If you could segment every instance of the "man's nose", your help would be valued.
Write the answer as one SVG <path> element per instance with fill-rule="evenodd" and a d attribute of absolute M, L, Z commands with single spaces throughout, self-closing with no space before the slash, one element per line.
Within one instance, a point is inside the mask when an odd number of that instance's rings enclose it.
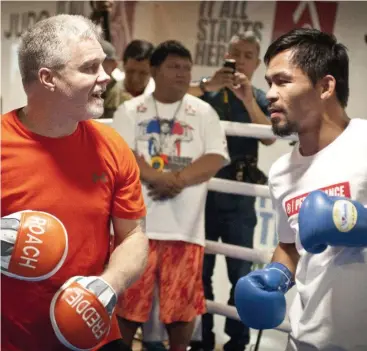
<path fill-rule="evenodd" d="M 97 78 L 98 83 L 105 83 L 107 84 L 111 79 L 111 77 L 107 74 L 102 65 L 101 66 L 99 74 L 98 79 Z"/>
<path fill-rule="evenodd" d="M 266 98 L 271 102 L 273 102 L 279 99 L 278 94 L 275 87 L 273 86 L 275 85 L 273 85 L 269 87 L 269 89 L 266 94 Z"/>

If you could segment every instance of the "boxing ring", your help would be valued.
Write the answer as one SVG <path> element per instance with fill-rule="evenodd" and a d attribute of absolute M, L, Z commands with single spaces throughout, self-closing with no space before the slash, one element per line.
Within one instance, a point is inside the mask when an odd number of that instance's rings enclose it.
<path fill-rule="evenodd" d="M 269 249 L 264 249 L 248 248 L 217 242 L 206 240 L 205 253 L 209 254 L 222 255 L 235 259 L 239 259 L 259 264 L 269 264 L 274 250 Z M 219 192 L 248 196 L 270 198 L 269 190 L 268 186 L 215 178 L 212 178 L 208 184 L 208 190 Z M 280 137 L 274 135 L 270 126 L 246 123 L 224 121 L 221 122 L 227 136 L 249 137 L 261 139 L 272 138 L 280 139 Z M 240 320 L 239 316 L 235 307 L 213 301 L 206 300 L 207 312 L 212 314 L 219 315 L 237 320 Z M 275 328 L 275 330 L 286 333 L 290 333 L 290 327 L 287 317 L 282 324 Z M 261 337 L 263 331 L 259 331 L 254 351 L 258 350 Z M 282 140 L 296 141 L 298 140 L 296 136 L 281 137 Z M 111 119 L 100 119 L 99 122 L 109 125 L 113 124 Z"/>

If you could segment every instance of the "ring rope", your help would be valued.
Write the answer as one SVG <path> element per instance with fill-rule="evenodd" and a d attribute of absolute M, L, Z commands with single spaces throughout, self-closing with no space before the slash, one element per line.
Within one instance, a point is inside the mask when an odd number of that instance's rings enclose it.
<path fill-rule="evenodd" d="M 216 178 L 211 178 L 208 184 L 208 189 L 214 191 L 241 195 L 248 196 L 261 197 L 270 198 L 269 189 L 268 185 L 262 185 L 235 181 Z"/>
<path fill-rule="evenodd" d="M 226 135 L 230 136 L 249 137 L 263 139 L 268 139 L 266 138 L 275 139 L 273 138 L 285 140 L 298 141 L 298 136 L 294 135 L 283 137 L 275 136 L 270 125 L 264 125 L 251 123 L 247 123 L 226 121 L 220 121 L 221 124 L 225 131 Z"/>
<path fill-rule="evenodd" d="M 298 136 L 294 135 L 284 137 L 280 137 L 274 134 L 270 125 L 265 125 L 250 123 L 235 122 L 225 121 L 220 121 L 221 124 L 225 131 L 225 134 L 229 136 L 248 137 L 256 138 L 261 139 L 278 139 L 296 141 L 298 140 Z M 96 119 L 96 121 L 100 122 L 107 125 L 112 125 L 112 119 Z"/>
<path fill-rule="evenodd" d="M 259 264 L 266 264 L 270 263 L 274 250 L 257 249 L 253 249 L 225 243 L 206 240 L 205 243 L 205 254 L 219 254 L 224 255 L 231 258 L 238 259 Z"/>
<path fill-rule="evenodd" d="M 235 307 L 209 300 L 206 300 L 206 304 L 207 310 L 208 313 L 217 314 L 223 316 L 228 317 L 232 319 L 240 321 L 240 318 L 237 312 Z M 289 322 L 286 319 L 285 321 L 275 328 L 273 329 L 287 333 L 289 333 L 291 330 Z"/>

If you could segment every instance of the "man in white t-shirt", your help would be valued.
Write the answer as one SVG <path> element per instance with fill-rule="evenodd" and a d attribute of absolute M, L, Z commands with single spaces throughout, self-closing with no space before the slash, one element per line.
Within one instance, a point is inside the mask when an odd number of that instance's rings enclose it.
<path fill-rule="evenodd" d="M 334 36 L 312 29 L 296 29 L 282 36 L 269 46 L 264 60 L 267 65 L 266 79 L 270 86 L 267 96 L 270 102 L 271 119 L 274 133 L 281 136 L 297 133 L 300 140 L 291 153 L 285 155 L 273 164 L 269 176 L 269 186 L 277 216 L 277 232 L 280 239 L 271 263 L 264 269 L 253 272 L 238 281 L 235 294 L 237 310 L 244 324 L 257 329 L 270 329 L 280 324 L 284 320 L 286 307 L 284 295 L 295 282 L 297 292 L 289 313 L 291 328 L 287 351 L 358 351 L 367 350 L 367 211 L 363 206 L 367 206 L 367 120 L 349 119 L 345 111 L 349 95 L 348 76 L 348 56 L 345 47 L 337 42 Z"/>
<path fill-rule="evenodd" d="M 154 287 L 157 281 L 159 289 L 160 318 L 167 328 L 171 351 L 184 351 L 190 342 L 196 316 L 205 313 L 205 301 L 202 283 L 202 268 L 205 242 L 204 223 L 204 211 L 207 192 L 207 182 L 222 167 L 229 161 L 226 140 L 218 115 L 210 105 L 200 99 L 186 93 L 191 80 L 192 57 L 189 51 L 178 41 L 167 41 L 157 46 L 150 59 L 152 73 L 156 86 L 153 94 L 140 96 L 124 103 L 116 113 L 113 126 L 125 139 L 135 154 L 140 168 L 143 185 L 143 192 L 147 208 L 147 233 L 150 239 L 150 250 L 147 269 L 139 281 L 122 295 L 117 311 L 122 334 L 125 342 L 130 345 L 138 325 L 148 321 L 152 304 Z"/>

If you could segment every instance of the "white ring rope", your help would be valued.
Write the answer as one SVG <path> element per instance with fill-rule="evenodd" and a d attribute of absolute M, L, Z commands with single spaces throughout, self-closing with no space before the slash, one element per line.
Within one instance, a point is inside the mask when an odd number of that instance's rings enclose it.
<path fill-rule="evenodd" d="M 208 240 L 206 240 L 205 253 L 210 254 L 222 254 L 224 256 L 256 263 L 266 264 L 270 262 L 274 250 L 256 249 L 247 248 Z M 208 190 L 233 194 L 270 198 L 268 186 L 222 179 L 212 178 L 208 184 Z M 279 139 L 279 137 L 274 135 L 270 126 L 247 123 L 232 122 L 226 121 L 220 121 L 225 130 L 226 135 L 235 136 L 261 138 L 275 138 Z M 231 318 L 235 320 L 241 320 L 235 307 L 212 301 L 206 300 L 207 309 L 209 313 L 216 314 Z M 284 321 L 283 323 L 274 329 L 288 333 L 291 331 L 290 326 L 288 321 Z M 112 119 L 95 119 L 103 124 L 112 125 Z M 294 140 L 298 140 L 297 136 L 291 136 L 281 139 Z"/>
<path fill-rule="evenodd" d="M 214 191 L 241 195 L 259 197 L 263 197 L 268 198 L 270 197 L 269 190 L 268 186 L 264 185 L 255 184 L 235 181 L 231 180 L 227 180 L 216 178 L 211 178 L 208 184 L 208 189 Z"/>
<path fill-rule="evenodd" d="M 276 138 L 277 139 L 297 141 L 298 137 L 294 135 L 283 137 L 275 136 L 270 125 L 263 125 L 251 123 L 246 123 L 225 121 L 221 121 L 221 124 L 225 131 L 226 135 L 233 136 L 248 137 L 252 138 L 267 139 L 272 139 Z"/>
<path fill-rule="evenodd" d="M 285 137 L 280 137 L 273 134 L 272 130 L 270 125 L 263 125 L 250 123 L 246 123 L 225 121 L 220 121 L 221 124 L 225 131 L 226 135 L 233 136 L 245 137 L 249 137 L 263 139 L 277 139 L 297 141 L 298 137 L 294 135 L 289 136 Z M 96 121 L 100 122 L 107 125 L 112 125 L 112 119 L 101 119 L 96 119 Z"/>
<path fill-rule="evenodd" d="M 240 321 L 240 318 L 237 312 L 235 307 L 216 302 L 210 300 L 206 300 L 206 306 L 209 313 L 216 314 L 223 316 L 228 317 L 232 319 Z M 286 319 L 285 321 L 275 328 L 273 329 L 287 333 L 291 331 L 289 322 Z"/>
<path fill-rule="evenodd" d="M 270 263 L 274 250 L 256 249 L 247 248 L 236 245 L 229 244 L 207 240 L 206 239 L 205 250 L 205 254 L 221 254 L 227 257 L 243 260 L 250 262 L 257 263 L 266 264 Z"/>

